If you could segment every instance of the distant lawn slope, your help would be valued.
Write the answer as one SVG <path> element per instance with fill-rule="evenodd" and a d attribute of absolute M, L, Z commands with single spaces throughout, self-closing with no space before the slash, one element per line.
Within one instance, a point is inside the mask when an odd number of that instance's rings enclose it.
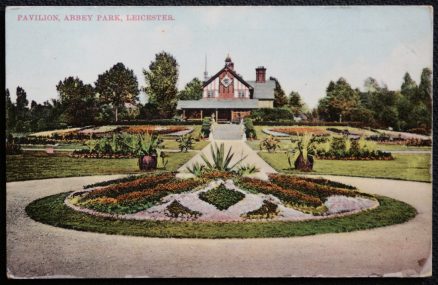
<path fill-rule="evenodd" d="M 431 176 L 430 172 L 431 158 L 431 154 L 394 154 L 394 160 L 390 161 L 360 161 L 338 160 L 316 160 L 314 166 L 314 171 L 308 174 L 323 174 L 366 177 L 385 178 L 406 180 L 431 182 Z M 301 173 L 294 170 L 286 169 L 289 167 L 285 153 L 274 153 L 260 152 L 259 155 L 274 168 L 280 172 L 284 172 Z"/>
<path fill-rule="evenodd" d="M 62 177 L 115 174 L 124 174 L 140 172 L 139 168 L 137 164 L 137 159 L 101 159 L 73 158 L 69 157 L 65 154 L 48 155 L 43 152 L 25 152 L 21 155 L 6 155 L 6 178 L 7 182 Z M 165 170 L 174 171 L 196 154 L 196 152 L 179 153 L 172 153 L 168 152 L 168 164 Z"/>

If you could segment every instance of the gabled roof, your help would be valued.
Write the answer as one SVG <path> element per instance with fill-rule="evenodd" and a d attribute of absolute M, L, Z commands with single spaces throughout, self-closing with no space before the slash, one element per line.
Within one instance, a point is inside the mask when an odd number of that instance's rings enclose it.
<path fill-rule="evenodd" d="M 253 86 L 252 86 L 247 82 L 239 75 L 227 66 L 224 66 L 222 69 L 206 81 L 204 82 L 203 87 L 207 86 L 210 83 L 214 80 L 225 70 L 226 70 L 229 72 L 242 83 L 247 87 L 250 89 L 253 89 Z"/>
<path fill-rule="evenodd" d="M 275 85 L 275 81 L 273 80 L 267 80 L 266 82 L 262 83 L 261 83 L 254 81 L 248 81 L 248 83 L 254 87 L 253 98 L 254 99 L 271 99 L 273 100 L 275 98 L 274 93 Z"/>

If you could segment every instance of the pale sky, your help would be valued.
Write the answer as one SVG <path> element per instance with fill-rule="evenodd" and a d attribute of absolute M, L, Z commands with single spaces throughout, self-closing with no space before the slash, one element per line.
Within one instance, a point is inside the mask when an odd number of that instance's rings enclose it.
<path fill-rule="evenodd" d="M 29 99 L 39 102 L 58 97 L 55 84 L 69 76 L 77 76 L 86 83 L 94 84 L 99 75 L 120 61 L 135 72 L 140 86 L 145 86 L 142 70 L 147 68 L 158 52 L 163 51 L 171 53 L 178 61 L 180 74 L 178 85 L 181 90 L 194 76 L 203 79 L 205 55 L 208 59 L 208 71 L 211 76 L 223 67 L 225 57 L 229 53 L 234 63 L 235 70 L 247 80 L 255 80 L 255 67 L 263 66 L 267 67 L 267 75 L 276 77 L 288 95 L 292 90 L 299 92 L 303 100 L 311 107 L 315 107 L 319 99 L 325 96 L 325 90 L 330 80 L 336 80 L 342 76 L 354 87 L 362 89 L 364 80 L 370 76 L 387 84 L 390 89 L 399 89 L 405 72 L 409 72 L 418 83 L 423 67 L 432 68 L 433 40 L 433 11 L 431 7 L 422 6 L 294 7 L 265 7 L 13 7 L 6 10 L 6 87 L 10 89 L 11 97 L 15 102 L 15 88 L 21 85 L 26 91 Z M 151 21 L 127 22 L 125 16 L 134 14 L 171 14 L 175 21 Z M 19 15 L 49 15 L 58 14 L 61 21 L 18 21 Z M 94 17 L 92 22 L 66 22 L 63 17 L 71 14 L 88 14 Z M 120 14 L 123 22 L 108 22 L 96 21 L 97 15 Z"/>

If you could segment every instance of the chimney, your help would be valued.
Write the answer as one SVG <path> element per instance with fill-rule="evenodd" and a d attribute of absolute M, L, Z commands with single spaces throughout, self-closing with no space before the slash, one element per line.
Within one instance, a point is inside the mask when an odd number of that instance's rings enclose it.
<path fill-rule="evenodd" d="M 265 83 L 266 81 L 266 67 L 265 69 L 262 65 L 261 67 L 257 67 L 256 70 L 256 83 Z"/>

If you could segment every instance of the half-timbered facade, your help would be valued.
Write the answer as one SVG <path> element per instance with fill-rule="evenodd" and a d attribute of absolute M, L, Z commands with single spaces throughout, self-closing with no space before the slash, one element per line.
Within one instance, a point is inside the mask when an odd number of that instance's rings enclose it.
<path fill-rule="evenodd" d="M 187 119 L 201 119 L 206 116 L 213 116 L 219 121 L 238 121 L 242 118 L 249 115 L 251 110 L 259 108 L 273 108 L 275 81 L 271 80 L 266 80 L 266 69 L 263 67 L 256 68 L 256 81 L 246 81 L 234 71 L 234 64 L 229 56 L 225 59 L 225 65 L 219 72 L 204 81 L 202 99 L 198 100 L 179 100 L 177 107 L 183 117 Z"/>

